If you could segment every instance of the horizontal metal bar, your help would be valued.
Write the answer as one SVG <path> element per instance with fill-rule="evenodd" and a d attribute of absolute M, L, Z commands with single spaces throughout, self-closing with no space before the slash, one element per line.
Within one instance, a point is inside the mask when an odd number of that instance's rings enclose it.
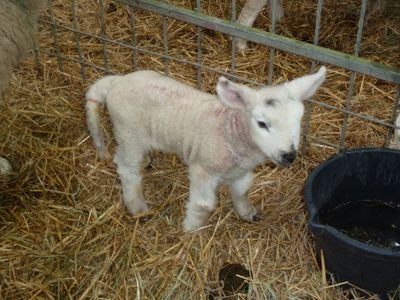
<path fill-rule="evenodd" d="M 334 111 L 340 112 L 346 115 L 353 116 L 366 121 L 381 125 L 387 127 L 394 128 L 396 127 L 394 125 L 387 122 L 372 116 L 367 115 L 351 111 L 351 110 L 339 108 L 335 106 L 330 105 L 323 102 L 318 101 L 310 99 L 305 100 L 307 101 L 317 105 Z"/>
<path fill-rule="evenodd" d="M 104 73 L 105 73 L 113 75 L 118 75 L 118 73 L 112 71 L 112 70 L 101 67 L 96 64 L 91 63 L 83 60 L 80 60 L 76 58 L 68 56 L 62 54 L 58 54 L 47 50 L 42 49 L 38 49 L 38 53 L 43 53 L 56 58 L 61 58 L 67 61 L 71 61 L 77 63 L 86 67 L 90 67 L 99 71 L 101 71 Z"/>
<path fill-rule="evenodd" d="M 288 52 L 321 62 L 333 65 L 353 71 L 372 76 L 387 81 L 396 83 L 400 83 L 400 70 L 377 63 L 367 59 L 356 57 L 356 56 L 325 48 L 257 29 L 203 14 L 198 12 L 166 3 L 161 1 L 153 0 L 119 0 L 119 2 L 142 9 L 170 17 L 199 26 L 250 41 Z"/>

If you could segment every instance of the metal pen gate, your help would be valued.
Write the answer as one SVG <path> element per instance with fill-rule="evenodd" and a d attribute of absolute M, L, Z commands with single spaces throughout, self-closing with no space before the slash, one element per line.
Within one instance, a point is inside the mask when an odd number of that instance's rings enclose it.
<path fill-rule="evenodd" d="M 270 32 L 244 26 L 235 23 L 237 5 L 236 0 L 231 0 L 231 20 L 224 20 L 202 13 L 202 0 L 196 0 L 194 10 L 155 0 L 120 0 L 116 2 L 130 10 L 132 35 L 129 42 L 113 39 L 107 36 L 106 31 L 105 12 L 106 8 L 103 0 L 98 0 L 98 10 L 99 30 L 95 33 L 88 32 L 78 26 L 79 13 L 77 9 L 78 1 L 72 0 L 72 18 L 69 24 L 56 19 L 53 8 L 53 1 L 49 0 L 49 12 L 47 18 L 43 18 L 42 23 L 48 25 L 52 31 L 54 49 L 35 49 L 36 59 L 41 52 L 56 57 L 59 70 L 63 71 L 63 64 L 66 60 L 75 62 L 79 65 L 83 82 L 87 84 L 86 68 L 93 68 L 102 73 L 113 73 L 121 71 L 110 68 L 108 46 L 112 45 L 127 49 L 132 53 L 132 70 L 138 69 L 138 54 L 148 54 L 162 59 L 164 63 L 164 72 L 169 75 L 169 63 L 173 61 L 190 65 L 197 70 L 196 80 L 197 86 L 201 89 L 204 78 L 201 73 L 205 70 L 230 77 L 237 80 L 257 85 L 271 84 L 274 72 L 275 50 L 279 50 L 309 59 L 311 72 L 315 70 L 317 63 L 329 64 L 351 71 L 351 75 L 347 86 L 347 94 L 344 107 L 337 107 L 325 102 L 310 99 L 306 110 L 303 136 L 307 138 L 310 123 L 311 105 L 321 106 L 344 114 L 339 136 L 335 143 L 317 138 L 311 138 L 313 142 L 333 148 L 340 151 L 346 148 L 345 139 L 347 132 L 349 117 L 357 118 L 380 125 L 386 128 L 386 136 L 384 145 L 388 146 L 391 139 L 400 99 L 400 70 L 396 69 L 359 57 L 365 19 L 367 11 L 368 0 L 362 0 L 358 23 L 358 28 L 354 45 L 353 55 L 348 54 L 318 46 L 321 20 L 321 13 L 324 5 L 323 0 L 318 0 L 316 13 L 313 44 L 289 38 L 275 33 L 275 20 L 273 20 Z M 392 96 L 394 100 L 390 119 L 384 119 L 351 110 L 357 73 L 367 75 L 384 81 L 393 85 Z M 257 82 L 245 78 L 236 74 L 236 59 L 237 53 L 234 41 L 235 37 L 240 38 L 269 47 L 269 57 L 264 57 L 268 63 L 268 80 L 264 82 Z M 175 56 L 168 51 L 168 22 L 171 18 L 176 20 L 197 26 L 197 53 L 196 62 Z M 163 49 L 158 52 L 146 49 L 137 44 L 135 28 L 135 14 L 136 8 L 163 16 L 162 27 L 162 37 Z M 234 37 L 231 44 L 230 70 L 223 70 L 204 63 L 202 49 L 204 30 L 210 30 Z M 81 37 L 96 39 L 102 46 L 102 64 L 91 62 L 85 55 L 81 45 Z M 66 55 L 59 47 L 59 34 L 60 30 L 72 33 L 73 38 L 70 42 L 75 44 L 77 50 L 75 55 Z"/>

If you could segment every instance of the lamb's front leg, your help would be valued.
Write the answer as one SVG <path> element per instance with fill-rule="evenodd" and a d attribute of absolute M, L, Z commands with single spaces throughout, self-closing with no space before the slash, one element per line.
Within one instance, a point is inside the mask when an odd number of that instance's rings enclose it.
<path fill-rule="evenodd" d="M 257 211 L 251 204 L 247 196 L 247 194 L 253 180 L 253 174 L 250 172 L 243 176 L 231 182 L 230 187 L 232 199 L 235 210 L 240 217 L 246 221 L 253 222 L 257 220 Z"/>
<path fill-rule="evenodd" d="M 124 147 L 119 146 L 114 160 L 117 165 L 117 171 L 119 175 L 121 181 L 122 187 L 123 200 L 126 207 L 131 214 L 134 215 L 139 213 L 149 211 L 142 192 L 141 181 L 142 181 L 141 170 L 140 166 L 143 155 L 138 151 L 123 151 Z"/>
<path fill-rule="evenodd" d="M 199 166 L 190 166 L 189 170 L 190 186 L 189 199 L 186 208 L 186 215 L 183 224 L 184 231 L 193 231 L 205 225 L 207 222 L 209 216 L 216 205 L 216 199 L 215 192 L 220 180 L 218 176 L 214 176 L 209 174 Z"/>

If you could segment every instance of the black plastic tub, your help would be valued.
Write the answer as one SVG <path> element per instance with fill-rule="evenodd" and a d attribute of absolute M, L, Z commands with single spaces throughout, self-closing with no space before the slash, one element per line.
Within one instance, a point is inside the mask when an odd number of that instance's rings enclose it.
<path fill-rule="evenodd" d="M 309 176 L 305 185 L 305 199 L 309 214 L 309 225 L 315 239 L 317 257 L 321 260 L 321 249 L 323 253 L 326 270 L 333 275 L 337 282 L 347 281 L 361 288 L 378 294 L 383 298 L 387 298 L 387 294 L 392 292 L 400 286 L 400 249 L 397 242 L 383 246 L 371 244 L 365 241 L 361 241 L 331 225 L 324 222 L 322 214 L 329 214 L 329 207 L 340 207 L 356 201 L 371 199 L 388 203 L 396 209 L 400 208 L 400 151 L 388 149 L 365 148 L 352 150 L 332 157 L 315 168 Z M 400 229 L 400 220 L 395 219 L 392 226 L 395 230 Z M 374 222 L 375 218 L 380 217 L 377 213 L 368 215 L 369 221 Z M 356 210 L 351 217 L 355 219 L 359 217 Z"/>

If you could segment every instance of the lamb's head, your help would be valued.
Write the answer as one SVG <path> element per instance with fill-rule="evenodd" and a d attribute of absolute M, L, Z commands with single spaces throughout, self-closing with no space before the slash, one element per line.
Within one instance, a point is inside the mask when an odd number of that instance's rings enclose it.
<path fill-rule="evenodd" d="M 304 111 L 304 107 L 303 100 L 311 97 L 316 91 L 325 79 L 326 73 L 326 68 L 322 66 L 317 73 L 301 77 L 277 86 L 269 86 L 259 89 L 255 89 L 239 84 L 230 81 L 223 77 L 220 77 L 217 85 L 217 93 L 221 101 L 226 105 L 242 111 L 246 118 L 251 140 L 260 150 L 263 153 L 276 164 L 282 166 L 289 166 L 296 158 L 300 140 L 301 125 L 301 121 Z"/>

